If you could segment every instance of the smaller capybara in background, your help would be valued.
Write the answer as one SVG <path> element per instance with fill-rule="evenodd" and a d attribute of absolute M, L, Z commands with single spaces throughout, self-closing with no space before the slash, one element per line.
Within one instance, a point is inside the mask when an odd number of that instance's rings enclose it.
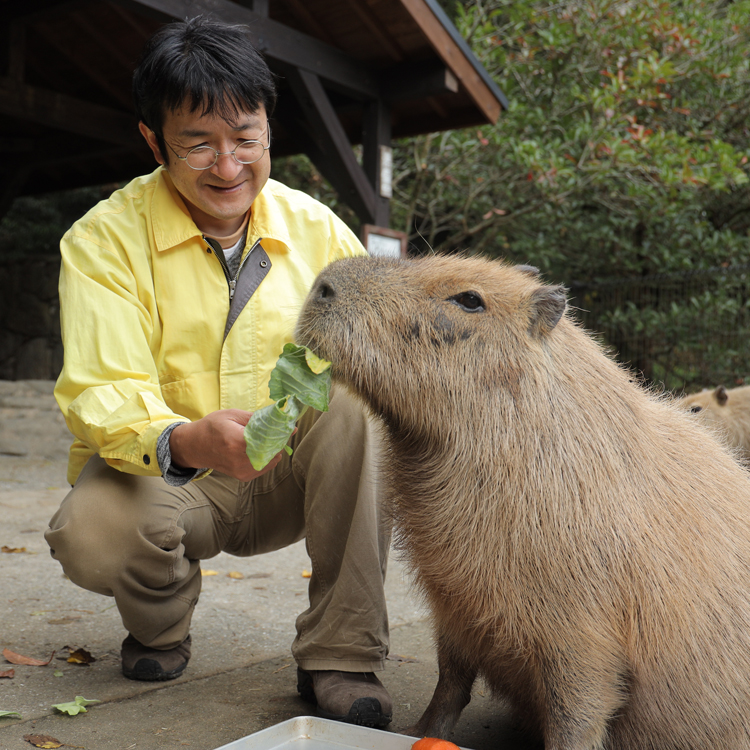
<path fill-rule="evenodd" d="M 740 455 L 746 462 L 750 462 L 750 386 L 727 389 L 721 385 L 712 390 L 706 389 L 698 393 L 683 397 L 676 402 L 696 415 L 696 417 L 715 429 L 724 436 L 731 447 L 739 449 Z"/>
<path fill-rule="evenodd" d="M 439 680 L 429 706 L 409 735 L 446 737 L 453 729 L 479 675 L 548 750 L 750 750 L 750 477 L 709 430 L 668 400 L 641 388 L 567 315 L 565 289 L 543 283 L 527 269 L 477 258 L 434 257 L 411 261 L 359 258 L 335 262 L 320 274 L 305 303 L 297 327 L 297 340 L 331 361 L 333 378 L 356 392 L 384 424 L 386 441 L 383 478 L 402 548 L 430 605 L 437 637 Z"/>

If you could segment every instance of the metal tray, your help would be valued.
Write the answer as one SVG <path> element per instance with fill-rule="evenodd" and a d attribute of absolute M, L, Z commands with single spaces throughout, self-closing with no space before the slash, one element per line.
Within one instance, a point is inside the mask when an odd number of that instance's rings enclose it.
<path fill-rule="evenodd" d="M 310 716 L 300 716 L 280 723 L 215 749 L 217 750 L 409 750 L 417 738 Z"/>

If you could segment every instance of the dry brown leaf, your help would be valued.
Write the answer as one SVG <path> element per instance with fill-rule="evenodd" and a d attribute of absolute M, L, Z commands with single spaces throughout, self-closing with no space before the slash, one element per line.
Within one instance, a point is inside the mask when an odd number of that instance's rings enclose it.
<path fill-rule="evenodd" d="M 49 620 L 48 624 L 58 625 L 56 624 L 69 624 L 77 621 L 81 619 L 81 616 L 74 615 L 72 616 L 68 615 L 61 618 Z"/>
<path fill-rule="evenodd" d="M 398 654 L 388 654 L 386 659 L 403 663 L 414 663 L 418 662 L 418 659 L 414 657 L 400 655 Z"/>
<path fill-rule="evenodd" d="M 259 573 L 248 574 L 247 578 L 252 579 L 257 579 L 270 578 L 272 574 L 268 573 L 259 572 Z"/>
<path fill-rule="evenodd" d="M 52 750 L 63 747 L 64 745 L 54 738 L 46 735 L 24 735 L 23 739 L 38 748 L 43 748 L 48 750 Z"/>
<path fill-rule="evenodd" d="M 301 574 L 303 578 L 309 579 L 312 575 L 312 572 L 308 570 L 304 569 Z"/>
<path fill-rule="evenodd" d="M 244 579 L 244 575 L 240 572 L 236 571 L 229 571 L 231 572 L 227 573 L 227 577 L 229 577 L 233 579 Z"/>
<path fill-rule="evenodd" d="M 24 553 L 27 551 L 25 547 L 11 547 L 3 545 L 0 549 L 3 553 Z"/>
<path fill-rule="evenodd" d="M 10 670 L 0 671 L 0 678 L 13 678 L 15 674 L 15 670 L 13 669 L 8 669 Z"/>
<path fill-rule="evenodd" d="M 209 576 L 214 576 L 218 575 L 218 571 L 212 570 L 202 570 L 200 574 L 204 577 Z"/>
<path fill-rule="evenodd" d="M 90 652 L 85 649 L 79 647 L 78 649 L 70 651 L 67 662 L 75 664 L 89 664 L 97 660 Z"/>
<path fill-rule="evenodd" d="M 5 648 L 2 653 L 5 659 L 12 664 L 36 666 L 45 666 L 50 663 L 56 651 L 53 651 L 51 656 L 45 661 L 24 656 L 13 652 L 6 648 Z"/>

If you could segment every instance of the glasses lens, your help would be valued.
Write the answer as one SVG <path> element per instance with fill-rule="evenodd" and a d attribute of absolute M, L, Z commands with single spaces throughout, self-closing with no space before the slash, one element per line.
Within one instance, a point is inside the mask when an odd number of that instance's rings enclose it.
<path fill-rule="evenodd" d="M 216 160 L 216 151 L 210 147 L 198 147 L 188 152 L 187 157 L 187 163 L 191 168 L 200 170 L 208 168 L 212 166 Z"/>
<path fill-rule="evenodd" d="M 264 151 L 263 145 L 257 141 L 245 141 L 237 146 L 235 150 L 235 157 L 238 162 L 246 164 L 254 163 L 262 158 Z"/>

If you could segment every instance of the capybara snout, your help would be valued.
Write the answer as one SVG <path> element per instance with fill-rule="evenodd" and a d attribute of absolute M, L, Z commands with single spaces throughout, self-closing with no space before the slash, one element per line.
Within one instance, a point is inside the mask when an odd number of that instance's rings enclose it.
<path fill-rule="evenodd" d="M 385 500 L 393 512 L 400 547 L 430 605 L 437 640 L 439 680 L 431 703 L 410 733 L 422 736 L 449 736 L 479 675 L 512 710 L 518 723 L 543 741 L 547 750 L 750 750 L 750 476 L 711 432 L 670 401 L 639 386 L 565 311 L 565 289 L 542 281 L 535 269 L 469 257 L 432 257 L 407 262 L 361 258 L 338 261 L 323 271 L 303 308 L 296 338 L 333 363 L 333 377 L 349 386 L 384 423 L 387 448 L 383 469 Z"/>

